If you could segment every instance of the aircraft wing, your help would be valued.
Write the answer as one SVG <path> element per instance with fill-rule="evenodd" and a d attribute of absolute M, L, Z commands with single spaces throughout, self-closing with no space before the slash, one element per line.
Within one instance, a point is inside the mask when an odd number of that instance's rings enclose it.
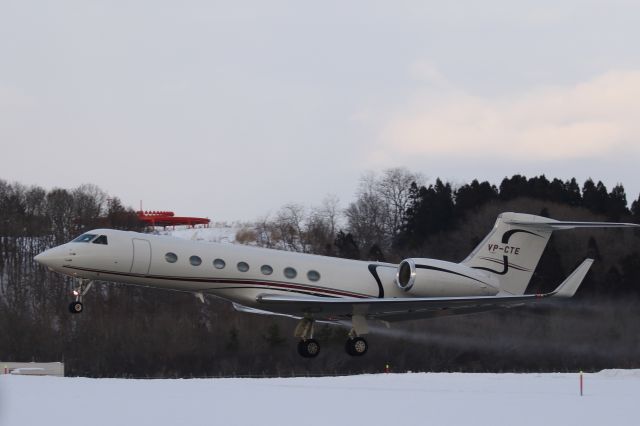
<path fill-rule="evenodd" d="M 377 319 L 387 321 L 397 321 L 450 315 L 474 313 L 506 308 L 521 305 L 543 299 L 554 297 L 564 298 L 573 296 L 582 282 L 593 262 L 593 259 L 586 259 L 566 280 L 550 293 L 530 295 L 476 296 L 470 297 L 388 298 L 369 298 L 365 299 L 353 298 L 304 297 L 269 294 L 262 294 L 257 297 L 258 303 L 263 306 L 264 310 L 297 317 L 308 316 L 319 319 L 339 320 L 357 315 L 362 315 L 369 319 Z"/>

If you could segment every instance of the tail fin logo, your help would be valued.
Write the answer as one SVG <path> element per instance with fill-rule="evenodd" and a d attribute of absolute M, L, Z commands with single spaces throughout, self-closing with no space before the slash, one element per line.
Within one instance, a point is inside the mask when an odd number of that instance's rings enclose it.
<path fill-rule="evenodd" d="M 513 229 L 504 233 L 501 239 L 502 244 L 494 243 L 488 243 L 488 252 L 492 254 L 499 252 L 505 253 L 502 260 L 489 257 L 480 257 L 480 259 L 502 265 L 502 269 L 501 271 L 488 268 L 475 266 L 474 269 L 483 270 L 500 275 L 505 275 L 509 272 L 509 268 L 530 273 L 532 270 L 509 262 L 508 255 L 519 255 L 521 248 L 509 244 L 510 239 L 514 234 L 521 233 L 529 234 L 537 237 L 544 238 L 544 237 L 533 232 L 521 229 Z"/>
<path fill-rule="evenodd" d="M 508 244 L 510 239 L 514 234 L 519 233 L 524 233 L 536 236 L 541 238 L 545 238 L 544 237 L 540 235 L 530 231 L 519 229 L 514 229 L 508 231 L 503 234 L 502 239 L 502 243 L 504 244 Z"/>

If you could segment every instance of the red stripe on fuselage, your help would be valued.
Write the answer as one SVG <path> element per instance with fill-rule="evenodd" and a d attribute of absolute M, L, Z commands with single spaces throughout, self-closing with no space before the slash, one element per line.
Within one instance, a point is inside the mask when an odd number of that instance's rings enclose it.
<path fill-rule="evenodd" d="M 360 298 L 370 298 L 376 296 L 349 292 L 335 289 L 297 284 L 287 283 L 276 281 L 269 281 L 242 279 L 227 279 L 182 277 L 136 274 L 86 268 L 64 265 L 64 268 L 97 273 L 128 277 L 144 278 L 160 280 L 190 282 L 210 283 L 221 284 L 236 284 L 240 285 L 245 284 L 270 287 L 282 288 L 296 290 L 301 290 L 316 293 L 323 293 L 340 296 Z M 214 286 L 211 290 L 216 290 Z"/>

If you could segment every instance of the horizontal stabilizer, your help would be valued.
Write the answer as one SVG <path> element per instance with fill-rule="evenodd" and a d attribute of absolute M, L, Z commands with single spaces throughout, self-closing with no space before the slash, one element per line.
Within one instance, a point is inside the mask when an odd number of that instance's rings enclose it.
<path fill-rule="evenodd" d="M 640 228 L 640 224 L 608 222 L 589 222 L 567 221 L 559 221 L 545 218 L 544 220 L 524 221 L 526 220 L 505 220 L 506 224 L 549 231 L 558 230 L 565 230 L 579 228 L 634 228 L 632 227 Z"/>
<path fill-rule="evenodd" d="M 585 259 L 578 268 L 575 269 L 557 288 L 552 294 L 555 297 L 561 297 L 565 298 L 572 297 L 576 292 L 578 288 L 581 284 L 590 268 L 593 262 L 593 259 Z"/>

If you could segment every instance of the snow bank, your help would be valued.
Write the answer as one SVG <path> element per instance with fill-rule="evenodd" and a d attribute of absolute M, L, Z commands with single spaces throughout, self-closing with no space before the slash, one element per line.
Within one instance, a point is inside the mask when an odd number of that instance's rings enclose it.
<path fill-rule="evenodd" d="M 161 235 L 166 235 L 178 238 L 205 242 L 228 243 L 234 243 L 238 231 L 243 228 L 242 224 L 235 222 L 233 223 L 212 223 L 209 228 L 200 227 L 196 228 L 182 227 L 176 227 L 176 229 L 168 228 L 167 231 L 158 229 L 156 232 Z"/>
<path fill-rule="evenodd" d="M 373 425 L 418 424 L 443 425 L 601 425 L 605 424 L 630 425 L 639 423 L 640 371 L 609 370 L 594 374 L 585 374 L 585 396 L 579 397 L 578 374 L 385 374 L 344 377 L 259 379 L 136 380 L 40 377 L 0 376 L 0 424 L 4 426 L 23 425 L 49 425 L 85 423 L 93 425 L 244 425 Z"/>

